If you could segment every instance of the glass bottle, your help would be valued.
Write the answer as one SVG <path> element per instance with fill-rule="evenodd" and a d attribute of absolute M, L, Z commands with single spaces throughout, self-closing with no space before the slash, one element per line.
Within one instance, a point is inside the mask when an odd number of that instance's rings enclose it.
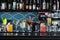
<path fill-rule="evenodd" d="M 17 10 L 19 10 L 19 6 L 20 0 L 17 0 Z"/>
<path fill-rule="evenodd" d="M 24 4 L 23 0 L 20 0 L 19 8 L 20 10 L 24 10 Z"/>
<path fill-rule="evenodd" d="M 54 10 L 56 10 L 56 0 L 54 0 L 53 9 Z"/>
<path fill-rule="evenodd" d="M 26 9 L 29 9 L 28 3 L 29 5 L 29 0 L 26 0 Z"/>
<path fill-rule="evenodd" d="M 43 10 L 46 9 L 46 4 L 45 0 L 43 2 Z"/>
<path fill-rule="evenodd" d="M 49 8 L 49 3 L 47 1 L 46 6 L 47 11 Z"/>
<path fill-rule="evenodd" d="M 16 1 L 17 0 L 13 0 L 13 8 L 11 9 L 16 10 L 16 4 L 17 6 Z"/>
<path fill-rule="evenodd" d="M 26 4 L 30 3 L 28 1 L 30 0 L 26 0 Z"/>
<path fill-rule="evenodd" d="M 36 2 L 36 0 L 33 0 L 34 5 Z"/>
<path fill-rule="evenodd" d="M 24 10 L 24 1 L 22 0 L 20 0 L 19 8 L 20 10 Z"/>
<path fill-rule="evenodd" d="M 8 10 L 10 10 L 12 5 L 11 1 L 12 2 L 13 1 L 9 0 L 8 1 Z"/>
<path fill-rule="evenodd" d="M 37 0 L 37 4 L 41 3 L 40 2 L 40 0 Z"/>
<path fill-rule="evenodd" d="M 57 10 L 59 10 L 59 1 L 57 0 Z"/>
<path fill-rule="evenodd" d="M 35 10 L 36 9 L 36 5 L 34 3 L 33 5 L 33 10 Z"/>
<path fill-rule="evenodd" d="M 30 1 L 29 4 L 29 10 L 33 9 L 32 8 L 32 0 L 28 0 Z"/>
<path fill-rule="evenodd" d="M 26 5 L 26 9 L 30 8 L 28 7 L 30 6 Z"/>
<path fill-rule="evenodd" d="M 7 5 L 6 4 L 6 0 L 2 0 L 1 6 L 1 10 L 5 10 Z"/>

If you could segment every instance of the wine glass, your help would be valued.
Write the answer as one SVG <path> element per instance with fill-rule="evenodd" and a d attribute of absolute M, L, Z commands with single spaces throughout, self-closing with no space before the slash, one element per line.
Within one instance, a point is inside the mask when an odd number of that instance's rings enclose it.
<path fill-rule="evenodd" d="M 24 28 L 25 28 L 26 23 L 24 19 L 20 24 L 21 29 L 22 27 L 22 32 L 25 32 Z M 24 35 L 24 33 L 21 34 Z"/>

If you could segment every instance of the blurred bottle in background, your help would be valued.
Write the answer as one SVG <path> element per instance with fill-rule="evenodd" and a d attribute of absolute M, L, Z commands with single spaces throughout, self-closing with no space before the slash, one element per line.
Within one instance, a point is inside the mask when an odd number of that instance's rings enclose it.
<path fill-rule="evenodd" d="M 37 9 L 36 8 L 36 4 L 33 4 L 33 10 Z"/>
<path fill-rule="evenodd" d="M 43 0 L 43 5 L 42 3 L 43 7 L 43 10 L 47 9 L 46 8 L 46 4 L 45 0 Z"/>
<path fill-rule="evenodd" d="M 46 9 L 49 10 L 50 5 L 48 1 L 46 4 Z"/>
<path fill-rule="evenodd" d="M 57 10 L 59 10 L 59 0 L 57 0 Z"/>
<path fill-rule="evenodd" d="M 17 0 L 17 10 L 19 10 L 19 6 L 20 0 Z"/>
<path fill-rule="evenodd" d="M 26 9 L 30 8 L 28 7 L 30 6 L 26 5 Z"/>
<path fill-rule="evenodd" d="M 57 9 L 56 0 L 54 0 L 53 3 L 53 10 L 56 10 Z"/>
<path fill-rule="evenodd" d="M 40 0 L 37 0 L 37 4 L 40 4 Z"/>
<path fill-rule="evenodd" d="M 12 9 L 12 0 L 8 0 L 8 10 Z"/>
<path fill-rule="evenodd" d="M 12 9 L 15 10 L 16 10 L 17 6 L 16 8 L 17 3 L 16 5 L 16 0 L 13 0 L 13 4 Z"/>
<path fill-rule="evenodd" d="M 19 8 L 20 10 L 24 10 L 24 1 L 22 0 L 20 0 Z"/>
<path fill-rule="evenodd" d="M 1 10 L 6 10 L 7 5 L 6 4 L 6 0 L 2 0 L 1 3 Z"/>

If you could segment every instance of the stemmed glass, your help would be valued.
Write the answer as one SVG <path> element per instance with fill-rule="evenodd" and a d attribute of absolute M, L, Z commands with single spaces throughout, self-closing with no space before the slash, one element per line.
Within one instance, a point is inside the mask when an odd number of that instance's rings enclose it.
<path fill-rule="evenodd" d="M 25 24 L 26 26 L 26 21 L 24 19 L 20 24 L 21 29 L 22 27 L 22 32 L 26 32 L 25 31 L 24 28 L 26 27 Z M 26 35 L 23 33 L 22 33 L 22 35 Z"/>
<path fill-rule="evenodd" d="M 14 21 L 12 22 L 14 23 L 16 28 L 16 33 L 17 31 L 18 33 L 18 28 L 17 30 L 18 26 L 19 20 Z M 18 35 L 17 33 L 15 34 Z"/>
<path fill-rule="evenodd" d="M 30 17 L 29 15 L 29 20 L 27 20 L 28 28 L 28 32 L 31 32 L 33 30 L 32 27 L 33 18 L 34 16 L 32 14 Z M 27 34 L 30 36 L 30 33 Z"/>

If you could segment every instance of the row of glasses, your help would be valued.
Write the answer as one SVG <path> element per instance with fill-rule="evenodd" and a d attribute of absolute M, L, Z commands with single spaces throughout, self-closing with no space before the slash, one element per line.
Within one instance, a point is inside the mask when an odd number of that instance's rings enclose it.
<path fill-rule="evenodd" d="M 16 29 L 15 32 L 19 32 L 18 29 L 18 24 L 20 25 L 21 30 L 22 28 L 22 32 L 26 32 L 24 31 L 25 25 L 25 20 L 21 21 L 21 23 L 20 21 L 18 20 L 14 21 L 13 20 L 13 24 L 14 24 Z M 18 35 L 18 33 L 14 34 L 17 35 Z M 24 35 L 24 33 L 21 34 Z M 19 23 L 19 21 L 20 23 L 20 24 Z"/>

